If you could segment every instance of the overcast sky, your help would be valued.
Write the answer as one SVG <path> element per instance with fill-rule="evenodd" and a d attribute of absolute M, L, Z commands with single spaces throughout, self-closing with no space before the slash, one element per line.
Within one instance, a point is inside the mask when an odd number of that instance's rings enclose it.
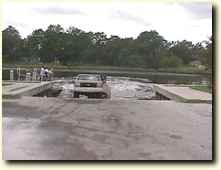
<path fill-rule="evenodd" d="M 123 38 L 126 37 L 131 37 L 135 38 L 143 31 L 155 30 L 166 39 L 170 41 L 182 40 L 186 39 L 194 42 L 194 43 L 206 40 L 212 35 L 212 3 L 162 3 L 154 3 L 116 2 L 97 3 L 99 2 L 87 3 L 83 3 L 77 2 L 70 3 L 62 2 L 45 3 L 41 2 L 37 3 L 4 3 L 3 8 L 3 30 L 9 25 L 16 27 L 23 38 L 30 34 L 35 29 L 41 28 L 45 30 L 49 24 L 59 24 L 65 29 L 70 26 L 74 26 L 85 31 L 101 32 L 105 32 L 108 36 L 113 35 L 117 35 Z"/>

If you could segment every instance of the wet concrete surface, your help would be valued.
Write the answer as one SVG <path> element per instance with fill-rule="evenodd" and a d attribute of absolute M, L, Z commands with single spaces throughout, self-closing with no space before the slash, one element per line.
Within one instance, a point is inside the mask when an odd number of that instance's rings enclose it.
<path fill-rule="evenodd" d="M 173 101 L 135 100 L 137 99 L 125 100 L 120 99 L 102 100 L 92 99 L 86 100 L 67 97 L 50 98 L 38 97 L 23 97 L 20 99 L 8 99 L 3 100 L 3 159 L 6 160 L 212 160 L 212 104 L 196 104 L 178 103 Z"/>

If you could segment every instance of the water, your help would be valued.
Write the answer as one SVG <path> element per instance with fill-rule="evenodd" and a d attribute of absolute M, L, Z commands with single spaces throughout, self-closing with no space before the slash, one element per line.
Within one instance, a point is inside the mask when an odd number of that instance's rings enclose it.
<path fill-rule="evenodd" d="M 134 74 L 123 74 L 124 77 L 110 76 L 106 77 L 108 78 L 107 84 L 111 87 L 111 99 L 154 99 L 152 98 L 158 99 L 153 91 L 151 83 L 147 83 L 149 82 L 161 84 L 202 84 L 209 81 L 209 77 L 204 75 L 198 75 L 170 74 L 148 73 L 140 75 Z M 54 89 L 38 94 L 38 96 L 45 97 L 43 96 L 52 97 L 59 97 L 66 98 L 73 97 L 73 90 L 74 88 L 73 83 L 69 83 L 70 80 L 79 73 L 75 72 L 65 71 L 55 71 L 54 74 L 55 79 L 64 79 L 64 83 L 55 85 Z M 3 70 L 3 80 L 9 80 L 9 70 Z M 17 77 L 16 70 L 14 70 L 15 78 L 16 81 Z M 21 74 L 25 74 L 25 70 L 21 70 Z M 140 77 L 140 82 L 139 80 Z"/>
<path fill-rule="evenodd" d="M 108 75 L 107 79 L 107 83 L 110 87 L 111 89 L 111 99 L 132 99 L 149 100 L 153 98 L 156 99 L 156 94 L 153 90 L 153 86 L 152 83 L 147 83 L 131 80 L 129 79 L 131 78 L 123 77 L 109 77 Z M 74 84 L 69 80 L 64 80 L 63 82 L 54 84 L 52 88 L 41 93 L 34 96 L 41 97 L 50 97 L 69 98 L 73 98 Z M 81 96 L 81 98 L 87 98 L 87 96 Z"/>
<path fill-rule="evenodd" d="M 153 87 L 151 83 L 144 83 L 137 81 L 132 81 L 128 78 L 122 78 L 112 77 L 110 82 L 108 82 L 111 88 L 111 98 L 114 99 L 151 99 L 154 95 L 155 97 L 155 92 L 153 91 Z"/>
<path fill-rule="evenodd" d="M 208 82 L 209 80 L 209 76 L 205 75 L 194 75 L 188 74 L 190 75 L 178 74 L 172 74 L 156 73 L 137 74 L 125 74 L 115 73 L 108 76 L 128 77 L 133 78 L 143 78 L 148 79 L 154 83 L 163 84 L 201 84 L 204 82 Z M 58 79 L 64 78 L 65 79 L 72 79 L 72 77 L 77 75 L 80 72 L 61 71 L 55 71 L 54 73 L 54 77 L 55 77 Z M 3 70 L 2 77 L 3 80 L 9 80 L 9 71 L 11 70 Z M 14 70 L 14 79 L 16 80 L 18 76 L 16 72 L 16 70 Z M 25 70 L 21 70 L 21 75 L 25 75 Z"/>
<path fill-rule="evenodd" d="M 192 83 L 200 84 L 204 81 L 208 81 L 209 80 L 209 76 L 205 75 L 181 74 L 177 74 L 155 73 L 148 73 L 148 72 L 145 74 L 138 74 L 132 73 L 128 74 L 124 73 L 116 73 L 108 74 L 106 75 L 120 77 L 140 78 L 142 78 L 149 79 L 151 82 L 161 84 L 194 84 Z M 55 71 L 54 73 L 55 77 L 62 78 L 60 77 L 68 78 L 68 77 L 70 78 L 79 74 L 80 72 L 59 71 L 58 71 Z M 87 73 L 86 71 L 85 73 Z M 90 73 L 89 71 L 88 73 Z"/>
<path fill-rule="evenodd" d="M 60 94 L 62 90 L 51 89 L 47 89 L 49 90 L 46 90 L 38 94 L 32 96 L 37 97 L 58 97 Z"/>

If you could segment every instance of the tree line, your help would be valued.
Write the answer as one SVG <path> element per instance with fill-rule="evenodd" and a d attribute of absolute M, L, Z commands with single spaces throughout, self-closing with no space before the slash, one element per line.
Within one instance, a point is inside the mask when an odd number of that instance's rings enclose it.
<path fill-rule="evenodd" d="M 212 69 L 212 35 L 208 40 L 194 44 L 190 41 L 185 40 L 181 41 L 168 41 L 155 30 L 147 31 L 140 33 L 136 39 L 132 38 L 121 38 L 113 35 L 109 37 L 103 32 L 86 32 L 75 27 L 70 27 L 65 30 L 59 25 L 49 25 L 45 31 L 42 29 L 36 29 L 31 34 L 24 38 L 21 37 L 17 29 L 13 26 L 9 26 L 2 31 L 2 55 L 3 63 L 15 63 L 31 64 L 44 63 L 58 63 L 64 65 L 84 64 L 99 65 L 137 67 L 152 68 L 156 69 L 161 68 L 166 68 L 177 67 L 189 64 L 194 61 L 199 61 L 208 68 Z"/>

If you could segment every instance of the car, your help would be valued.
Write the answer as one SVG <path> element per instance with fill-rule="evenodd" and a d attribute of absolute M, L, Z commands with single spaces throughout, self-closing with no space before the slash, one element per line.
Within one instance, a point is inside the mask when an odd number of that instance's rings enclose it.
<path fill-rule="evenodd" d="M 100 74 L 81 74 L 77 75 L 74 81 L 74 88 L 73 97 L 75 98 L 79 98 L 81 94 L 82 95 L 86 96 L 89 98 L 110 98 L 111 96 L 111 92 L 110 88 L 107 83 L 106 80 L 105 76 L 104 76 Z"/>

